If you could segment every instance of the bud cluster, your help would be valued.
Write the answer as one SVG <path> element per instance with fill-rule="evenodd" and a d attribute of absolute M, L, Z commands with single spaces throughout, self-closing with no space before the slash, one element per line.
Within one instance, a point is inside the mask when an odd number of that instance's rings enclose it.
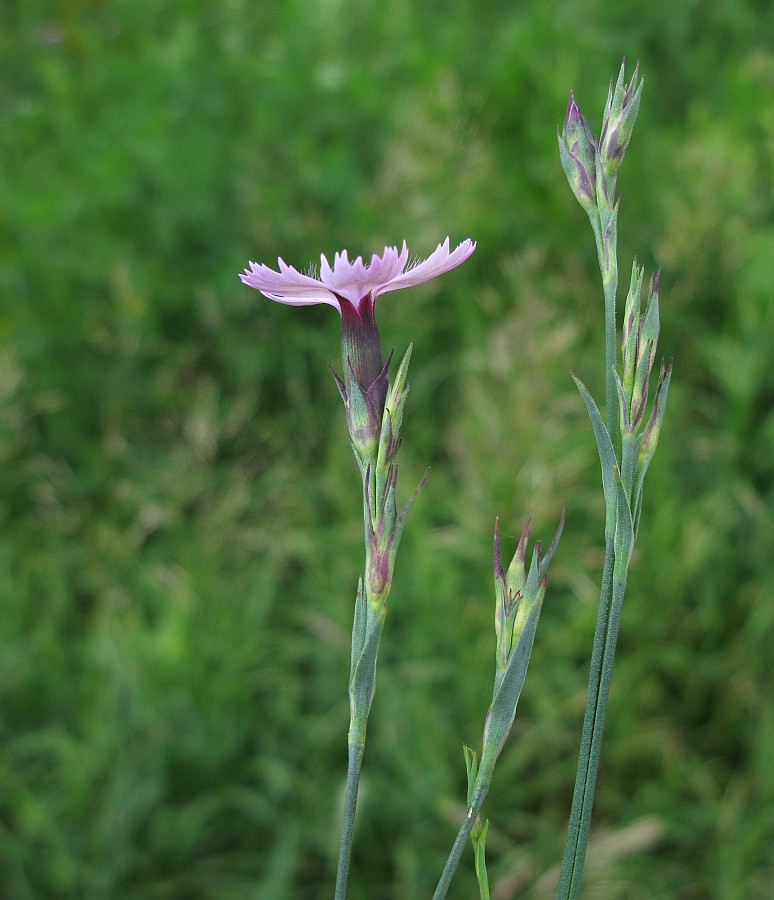
<path fill-rule="evenodd" d="M 540 542 L 536 542 L 528 571 L 526 565 L 526 549 L 530 533 L 530 521 L 526 524 L 507 572 L 502 569 L 498 520 L 495 525 L 494 544 L 494 559 L 496 654 L 496 666 L 493 699 L 487 713 L 482 750 L 481 769 L 488 772 L 493 766 L 512 727 L 520 692 L 524 681 L 547 583 L 546 573 L 559 541 L 564 524 L 564 512 L 548 552 L 543 556 Z"/>
<path fill-rule="evenodd" d="M 624 80 L 625 60 L 614 87 L 611 80 L 600 136 L 598 140 L 593 135 L 571 92 L 564 124 L 558 139 L 562 165 L 573 193 L 591 218 L 600 211 L 612 212 L 615 205 L 615 183 L 617 174 L 629 143 L 638 112 L 643 81 L 638 81 L 638 65 L 628 85 Z"/>
<path fill-rule="evenodd" d="M 344 381 L 333 373 L 345 407 L 352 446 L 363 479 L 366 557 L 366 575 L 365 592 L 370 604 L 376 608 L 384 606 L 390 589 L 395 559 L 406 516 L 412 503 L 425 481 L 425 476 L 401 512 L 397 512 L 396 495 L 398 468 L 396 458 L 400 446 L 403 411 L 409 388 L 407 376 L 412 347 L 408 348 L 393 382 L 389 383 L 388 376 L 392 352 L 382 367 L 380 339 L 373 316 L 373 304 L 361 302 L 360 311 L 346 312 L 342 303 L 342 355 L 345 371 Z"/>
<path fill-rule="evenodd" d="M 389 359 L 372 385 L 384 384 L 380 426 L 370 431 L 355 429 L 359 421 L 354 417 L 362 413 L 364 422 L 372 429 L 370 418 L 379 407 L 371 391 L 364 391 L 354 376 L 355 367 L 350 364 L 350 379 L 345 383 L 337 380 L 346 407 L 353 447 L 363 482 L 365 549 L 365 576 L 358 585 L 353 632 L 350 686 L 350 708 L 351 712 L 350 743 L 364 742 L 366 722 L 375 686 L 376 659 L 382 627 L 385 620 L 396 556 L 408 511 L 426 479 L 427 472 L 401 511 L 397 511 L 396 496 L 398 469 L 396 458 L 401 442 L 400 433 L 405 402 L 408 393 L 407 374 L 412 349 L 410 345 L 391 384 L 387 380 Z M 368 437 L 368 443 L 362 438 L 365 433 Z"/>
<path fill-rule="evenodd" d="M 397 512 L 396 495 L 398 468 L 396 458 L 400 446 L 403 411 L 409 387 L 406 380 L 412 347 L 408 347 L 393 383 L 389 384 L 384 404 L 376 451 L 368 461 L 362 461 L 356 452 L 363 479 L 365 514 L 366 568 L 366 590 L 369 602 L 376 607 L 384 606 L 390 589 L 396 554 L 407 514 L 417 494 L 425 482 L 427 472 L 401 511 Z"/>
<path fill-rule="evenodd" d="M 622 439 L 622 473 L 632 504 L 631 508 L 636 527 L 645 472 L 655 452 L 665 410 L 666 398 L 672 371 L 672 362 L 667 366 L 662 358 L 651 414 L 646 425 L 642 428 L 648 399 L 648 383 L 655 359 L 660 326 L 659 319 L 659 272 L 650 280 L 647 304 L 643 312 L 641 301 L 644 270 L 635 259 L 625 307 L 622 335 L 622 376 L 615 372 L 619 406 L 619 422 Z"/>

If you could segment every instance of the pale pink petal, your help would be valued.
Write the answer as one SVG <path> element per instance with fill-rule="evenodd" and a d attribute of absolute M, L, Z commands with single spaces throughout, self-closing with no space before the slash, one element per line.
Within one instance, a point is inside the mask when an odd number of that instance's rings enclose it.
<path fill-rule="evenodd" d="M 324 303 L 338 308 L 338 303 L 335 297 L 320 280 L 300 273 L 295 268 L 288 266 L 279 258 L 279 273 L 262 264 L 249 263 L 249 267 L 239 277 L 246 284 L 260 291 L 272 300 L 289 305 L 310 305 Z"/>
<path fill-rule="evenodd" d="M 349 300 L 357 307 L 361 299 L 371 291 L 375 297 L 384 283 L 390 280 L 402 271 L 408 259 L 408 250 L 404 240 L 400 254 L 396 247 L 385 247 L 383 255 L 373 254 L 369 265 L 364 265 L 362 257 L 358 256 L 354 262 L 350 263 L 346 250 L 335 254 L 333 267 L 330 266 L 325 256 L 321 256 L 321 281 L 332 291 Z"/>
<path fill-rule="evenodd" d="M 477 245 L 468 238 L 450 252 L 448 236 L 425 261 L 421 261 L 404 271 L 409 259 L 409 253 L 405 240 L 400 251 L 395 247 L 385 247 L 382 255 L 373 254 L 367 266 L 360 255 L 351 263 L 346 250 L 335 254 L 332 268 L 325 256 L 321 255 L 319 279 L 299 272 L 278 259 L 279 271 L 251 262 L 240 278 L 246 284 L 258 290 L 274 301 L 291 305 L 307 305 L 324 303 L 340 309 L 339 298 L 346 298 L 358 309 L 363 298 L 370 294 L 375 299 L 379 294 L 422 283 L 446 272 L 460 264 L 472 254 Z"/>
<path fill-rule="evenodd" d="M 459 265 L 469 257 L 475 249 L 476 245 L 471 239 L 467 239 L 461 243 L 450 253 L 449 248 L 449 236 L 428 258 L 420 262 L 406 271 L 394 277 L 374 291 L 374 297 L 381 293 L 415 285 L 422 283 L 440 275 Z"/>

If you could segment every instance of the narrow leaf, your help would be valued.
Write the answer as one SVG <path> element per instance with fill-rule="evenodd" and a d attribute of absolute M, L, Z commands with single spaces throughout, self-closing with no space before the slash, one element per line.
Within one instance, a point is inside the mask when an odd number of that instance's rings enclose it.
<path fill-rule="evenodd" d="M 474 846 L 475 860 L 475 869 L 479 890 L 480 900 L 490 900 L 490 893 L 486 868 L 485 851 L 485 845 L 489 824 L 487 819 L 480 831 L 472 840 Z"/>
<path fill-rule="evenodd" d="M 550 563 L 558 545 L 564 527 L 567 510 L 563 509 L 557 530 L 547 551 L 540 565 L 540 578 L 544 577 Z"/>
<path fill-rule="evenodd" d="M 585 403 L 592 425 L 596 441 L 601 465 L 603 486 L 606 504 L 610 503 L 615 496 L 615 482 L 618 463 L 609 434 L 595 401 L 583 383 L 573 374 L 573 378 Z"/>
<path fill-rule="evenodd" d="M 367 617 L 365 594 L 363 586 L 363 580 L 359 577 L 355 606 L 352 639 L 351 662 L 351 670 L 353 670 L 357 659 L 361 655 L 365 639 L 365 632 Z"/>
<path fill-rule="evenodd" d="M 476 752 L 467 746 L 463 747 L 465 759 L 468 785 L 467 788 L 467 803 L 469 807 L 472 802 L 472 795 L 478 772 L 478 761 Z"/>
<path fill-rule="evenodd" d="M 385 615 L 382 611 L 378 616 L 369 616 L 370 621 L 366 623 L 366 631 L 360 652 L 352 666 L 349 687 L 351 702 L 354 708 L 358 710 L 365 722 L 374 695 L 376 663 Z"/>
<path fill-rule="evenodd" d="M 520 694 L 525 680 L 542 604 L 536 602 L 528 615 L 525 624 L 511 655 L 503 677 L 495 694 L 487 716 L 483 742 L 481 766 L 486 765 L 487 772 L 493 766 L 512 727 Z"/>

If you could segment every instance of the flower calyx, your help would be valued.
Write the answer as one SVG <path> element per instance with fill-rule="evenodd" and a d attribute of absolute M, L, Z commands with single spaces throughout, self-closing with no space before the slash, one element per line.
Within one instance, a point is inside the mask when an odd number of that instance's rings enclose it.
<path fill-rule="evenodd" d="M 353 448 L 361 468 L 375 458 L 378 447 L 388 388 L 388 373 L 392 355 L 383 363 L 380 336 L 376 325 L 373 308 L 373 302 L 369 293 L 357 307 L 344 298 L 340 298 L 342 322 L 342 337 L 341 350 L 344 378 L 340 377 L 331 369 L 345 407 L 348 428 Z"/>

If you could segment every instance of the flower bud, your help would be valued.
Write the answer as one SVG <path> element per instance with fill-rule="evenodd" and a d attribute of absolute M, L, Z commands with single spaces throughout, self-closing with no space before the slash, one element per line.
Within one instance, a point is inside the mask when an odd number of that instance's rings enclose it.
<path fill-rule="evenodd" d="M 648 382 L 656 354 L 656 350 L 660 327 L 659 319 L 658 286 L 660 273 L 656 273 L 655 278 L 651 279 L 647 311 L 640 318 L 637 341 L 636 363 L 634 373 L 634 379 L 631 391 L 631 428 L 637 428 L 641 422 L 644 415 L 648 389 Z"/>
<path fill-rule="evenodd" d="M 389 466 L 386 479 L 380 484 L 369 464 L 363 474 L 365 517 L 366 571 L 365 592 L 369 606 L 376 608 L 385 607 L 390 590 L 396 556 L 408 512 L 428 477 L 428 469 L 401 511 L 397 514 L 396 497 L 398 466 L 394 463 Z"/>
<path fill-rule="evenodd" d="M 574 95 L 571 92 L 562 133 L 558 135 L 561 162 L 571 188 L 583 208 L 590 213 L 596 206 L 596 161 L 597 149 L 596 142 L 585 119 L 575 101 Z"/>
<path fill-rule="evenodd" d="M 638 529 L 642 505 L 642 497 L 645 476 L 656 450 L 665 412 L 667 395 L 672 372 L 672 359 L 667 367 L 662 358 L 656 391 L 651 414 L 639 440 L 632 496 L 632 514 L 633 524 L 635 535 Z"/>
<path fill-rule="evenodd" d="M 642 471 L 643 476 L 655 453 L 665 412 L 667 394 L 672 372 L 672 359 L 667 367 L 662 359 L 659 377 L 650 418 L 643 432 L 638 459 L 638 466 Z"/>
<path fill-rule="evenodd" d="M 644 269 L 638 266 L 635 259 L 625 308 L 622 335 L 622 379 L 616 374 L 619 395 L 621 431 L 631 434 L 637 433 L 644 416 L 648 392 L 648 383 L 655 357 L 660 325 L 659 320 L 658 288 L 660 271 L 650 281 L 647 310 L 642 314 L 640 300 Z"/>
<path fill-rule="evenodd" d="M 530 531 L 530 520 L 525 526 L 506 575 L 503 570 L 501 558 L 498 519 L 495 524 L 494 547 L 494 569 L 496 600 L 495 626 L 497 641 L 497 663 L 498 671 L 505 671 L 514 644 L 523 630 L 527 614 L 535 602 L 542 602 L 542 595 L 525 601 L 524 594 L 526 579 L 525 553 Z"/>
<path fill-rule="evenodd" d="M 611 80 L 598 147 L 600 167 L 604 175 L 605 195 L 612 204 L 616 176 L 630 141 L 631 136 L 638 112 L 643 80 L 638 83 L 639 65 L 636 66 L 630 82 L 626 85 L 624 81 L 625 59 L 620 70 L 617 82 L 614 89 Z"/>
<path fill-rule="evenodd" d="M 494 547 L 494 572 L 496 603 L 495 625 L 497 640 L 495 680 L 493 698 L 487 714 L 484 732 L 481 769 L 490 773 L 512 726 L 521 689 L 525 678 L 546 587 L 546 571 L 556 549 L 564 524 L 564 511 L 558 529 L 547 553 L 543 557 L 540 542 L 536 543 L 528 573 L 526 567 L 526 547 L 529 537 L 529 521 L 525 527 L 508 571 L 504 573 L 501 560 L 499 534 L 499 521 L 495 524 Z"/>
<path fill-rule="evenodd" d="M 622 358 L 623 376 L 622 383 L 624 390 L 630 396 L 634 381 L 634 374 L 637 357 L 637 346 L 640 329 L 640 302 L 644 271 L 644 267 L 639 267 L 635 258 L 633 264 L 630 285 L 625 305 L 622 335 Z"/>

